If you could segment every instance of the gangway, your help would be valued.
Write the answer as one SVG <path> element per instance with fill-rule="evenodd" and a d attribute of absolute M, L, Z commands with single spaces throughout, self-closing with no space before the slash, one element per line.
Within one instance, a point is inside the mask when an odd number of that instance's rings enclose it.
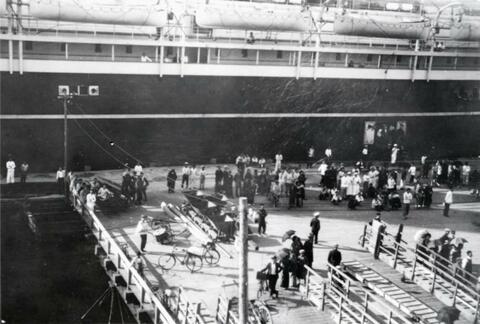
<path fill-rule="evenodd" d="M 368 291 L 360 284 L 344 273 L 341 269 L 328 265 L 329 272 L 328 278 L 324 278 L 311 268 L 305 265 L 307 272 L 304 290 L 307 298 L 312 304 L 323 310 L 328 309 L 336 323 L 370 323 L 374 324 L 381 323 L 401 324 L 412 323 L 413 321 L 400 311 L 377 296 Z M 429 322 L 419 322 L 422 323 L 431 323 Z"/>
<path fill-rule="evenodd" d="M 346 272 L 353 276 L 375 292 L 377 295 L 381 296 L 387 301 L 412 318 L 408 321 L 413 321 L 417 318 L 420 323 L 430 323 L 428 324 L 440 323 L 437 319 L 437 312 L 413 296 L 396 285 L 391 281 L 365 265 L 358 261 L 343 262 Z"/>
<path fill-rule="evenodd" d="M 479 319 L 480 307 L 480 295 L 472 286 L 475 282 L 467 282 L 467 277 L 461 278 L 461 274 L 457 267 L 449 261 L 432 251 L 427 253 L 424 246 L 417 246 L 413 249 L 408 246 L 404 241 L 397 242 L 396 238 L 389 234 L 385 233 L 378 233 L 366 237 L 364 244 L 371 246 L 375 245 L 378 248 L 373 253 L 381 260 L 385 262 L 391 267 L 412 280 L 425 290 L 429 292 L 445 304 L 449 306 L 454 306 L 462 312 L 460 313 L 473 322 Z M 378 244 L 371 244 L 374 237 L 378 240 Z"/>

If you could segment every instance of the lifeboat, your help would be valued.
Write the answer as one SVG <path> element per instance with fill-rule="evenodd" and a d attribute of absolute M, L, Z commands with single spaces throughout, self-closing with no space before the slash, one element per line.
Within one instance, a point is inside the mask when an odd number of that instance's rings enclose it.
<path fill-rule="evenodd" d="M 401 18 L 393 16 L 383 16 L 363 14 L 347 13 L 348 14 L 337 15 L 334 20 L 333 29 L 336 34 L 373 37 L 375 37 L 409 39 L 426 39 L 428 36 L 431 28 L 429 23 L 420 17 L 417 19 L 412 19 L 404 17 Z"/>
<path fill-rule="evenodd" d="M 480 41 L 480 20 L 472 21 L 466 21 L 453 24 L 450 30 L 450 37 L 455 40 L 462 41 Z"/>
<path fill-rule="evenodd" d="M 260 3 L 230 1 L 220 5 L 207 5 L 197 10 L 195 14 L 196 24 L 201 27 L 208 28 L 255 30 L 270 31 L 268 30 L 283 31 L 294 31 L 305 32 L 311 29 L 313 25 L 310 10 L 303 10 L 302 6 L 292 5 L 280 5 Z"/>
<path fill-rule="evenodd" d="M 98 1 L 90 0 L 79 1 L 73 0 L 32 0 L 23 2 L 28 5 L 28 15 L 41 19 L 89 23 L 153 26 L 158 27 L 167 25 L 167 11 L 165 7 L 160 6 L 158 1 L 136 1 L 102 0 Z"/>

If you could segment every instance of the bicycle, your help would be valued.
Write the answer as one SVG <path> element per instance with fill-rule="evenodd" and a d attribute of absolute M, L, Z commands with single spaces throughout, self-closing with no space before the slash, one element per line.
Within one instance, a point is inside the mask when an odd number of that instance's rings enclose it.
<path fill-rule="evenodd" d="M 220 254 L 216 249 L 215 242 L 212 241 L 207 243 L 203 245 L 203 248 L 202 257 L 205 262 L 210 265 L 217 265 L 220 259 Z"/>
<path fill-rule="evenodd" d="M 188 232 L 188 228 L 178 233 L 174 233 L 172 229 L 170 224 L 162 220 L 154 219 L 149 216 L 148 223 L 152 231 L 151 235 L 152 234 L 160 244 L 164 244 L 167 245 L 172 244 L 176 236 L 183 235 Z"/>
<path fill-rule="evenodd" d="M 273 324 L 273 321 L 272 316 L 265 302 L 262 301 L 257 299 L 258 300 L 250 300 L 250 304 L 253 316 L 254 322 L 252 323 L 259 324 Z"/>
<path fill-rule="evenodd" d="M 191 248 L 187 249 L 181 249 L 182 252 L 186 252 L 182 260 L 175 252 L 179 250 L 176 246 L 173 246 L 172 251 L 167 254 L 159 256 L 157 263 L 158 263 L 159 267 L 165 270 L 169 270 L 173 268 L 176 264 L 177 260 L 184 265 L 189 269 L 191 273 L 199 271 L 203 265 L 202 256 L 197 253 L 197 252 L 192 250 Z"/>
<path fill-rule="evenodd" d="M 258 283 L 257 295 L 257 299 L 259 299 L 262 295 L 268 291 L 268 282 L 267 275 L 264 273 L 259 271 L 256 276 Z"/>

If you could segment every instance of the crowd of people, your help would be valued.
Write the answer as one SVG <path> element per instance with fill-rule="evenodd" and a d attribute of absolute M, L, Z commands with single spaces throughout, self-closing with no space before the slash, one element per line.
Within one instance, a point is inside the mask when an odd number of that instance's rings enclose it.
<path fill-rule="evenodd" d="M 315 211 L 310 222 L 310 232 L 307 238 L 302 243 L 302 239 L 296 235 L 294 230 L 287 231 L 282 239 L 283 243 L 283 247 L 277 254 L 273 255 L 271 261 L 267 264 L 265 268 L 261 269 L 257 275 L 260 286 L 263 279 L 268 280 L 268 289 L 272 298 L 278 298 L 278 290 L 275 288 L 281 273 L 281 280 L 280 287 L 284 289 L 297 288 L 305 281 L 307 270 L 306 266 L 311 268 L 314 261 L 314 245 L 318 243 L 318 235 L 321 228 L 321 224 L 319 219 L 320 213 Z M 338 248 L 338 244 L 335 244 L 329 253 L 326 261 L 334 267 L 341 265 L 342 255 Z M 262 220 L 259 224 L 259 233 L 265 233 L 261 230 L 264 226 Z"/>
<path fill-rule="evenodd" d="M 121 193 L 127 200 L 130 204 L 141 205 L 142 203 L 147 201 L 147 194 L 146 192 L 149 185 L 149 182 L 144 174 L 142 165 L 138 162 L 135 166 L 133 170 L 129 168 L 125 168 L 124 172 L 122 174 Z"/>
<path fill-rule="evenodd" d="M 446 228 L 441 236 L 436 239 L 432 239 L 432 235 L 426 230 L 421 230 L 415 234 L 415 238 L 417 245 L 417 249 L 424 257 L 441 268 L 449 267 L 449 260 L 467 280 L 474 278 L 466 274 L 472 274 L 473 269 L 472 260 L 473 254 L 471 250 L 467 250 L 464 255 L 464 245 L 468 242 L 464 239 L 456 236 L 456 231 L 448 228 Z M 442 258 L 435 257 L 435 254 L 439 254 Z"/>

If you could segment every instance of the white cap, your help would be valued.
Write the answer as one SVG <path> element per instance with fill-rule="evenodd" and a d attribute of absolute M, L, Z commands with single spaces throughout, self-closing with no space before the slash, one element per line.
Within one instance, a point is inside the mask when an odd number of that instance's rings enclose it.
<path fill-rule="evenodd" d="M 316 211 L 318 212 L 314 212 L 313 216 L 315 217 L 320 216 L 320 212 Z"/>

